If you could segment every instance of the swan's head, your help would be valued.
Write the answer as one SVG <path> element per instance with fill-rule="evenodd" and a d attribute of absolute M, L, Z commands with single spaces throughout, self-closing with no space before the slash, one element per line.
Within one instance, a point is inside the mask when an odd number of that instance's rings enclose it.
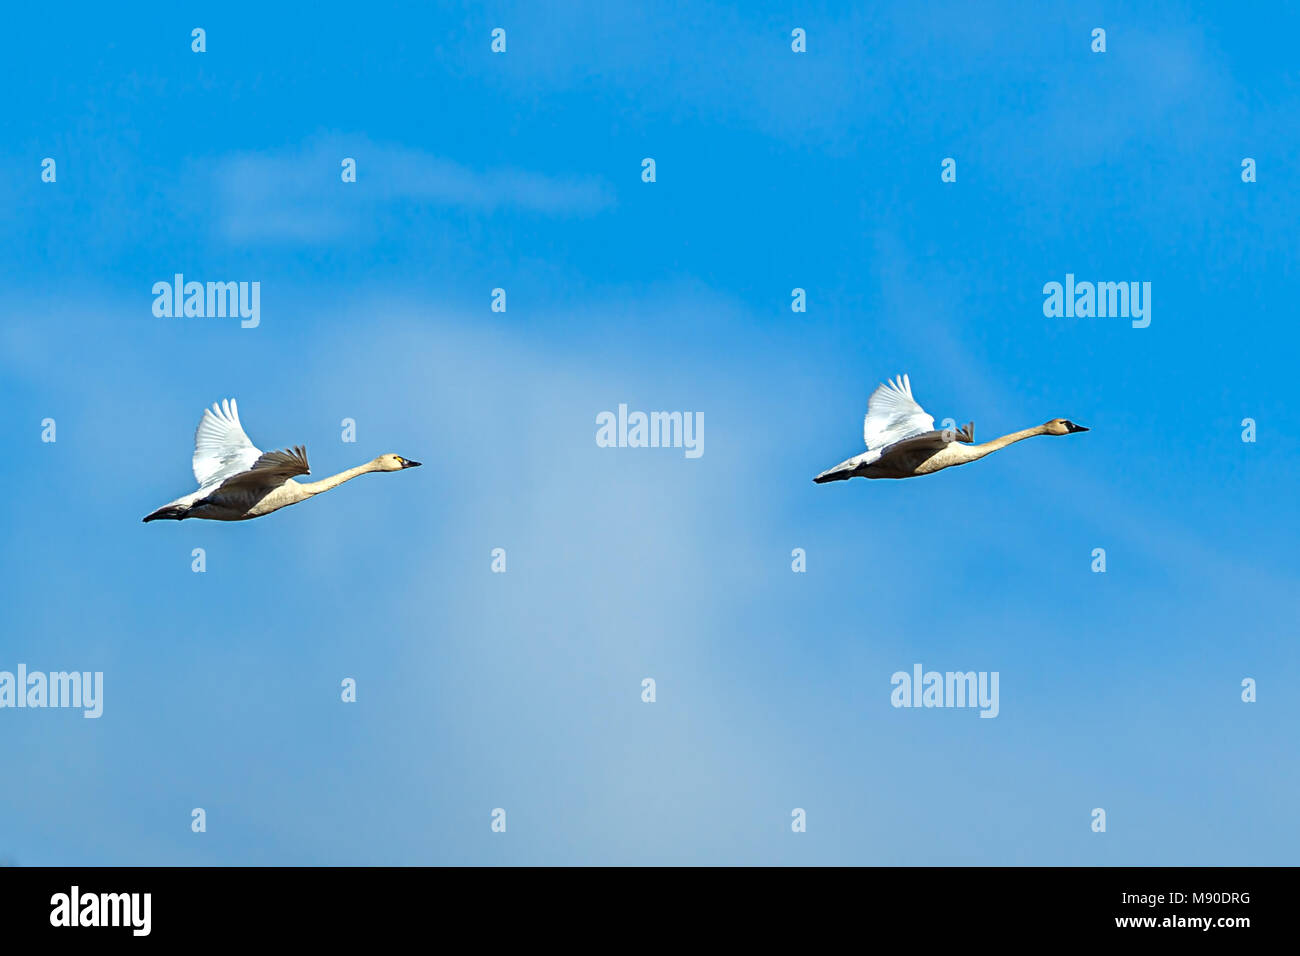
<path fill-rule="evenodd" d="M 399 471 L 408 468 L 421 466 L 420 462 L 407 459 L 392 453 L 382 455 L 375 459 L 375 463 L 380 471 Z"/>
<path fill-rule="evenodd" d="M 1077 424 L 1069 420 L 1058 418 L 1046 423 L 1045 427 L 1048 434 L 1055 435 L 1065 435 L 1078 432 L 1085 432 L 1089 430 L 1088 428 Z"/>

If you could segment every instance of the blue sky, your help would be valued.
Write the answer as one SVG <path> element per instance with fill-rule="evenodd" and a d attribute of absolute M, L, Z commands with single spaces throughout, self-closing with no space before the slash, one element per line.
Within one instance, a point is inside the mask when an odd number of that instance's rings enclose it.
<path fill-rule="evenodd" d="M 23 864 L 1287 864 L 1297 860 L 1295 460 L 1297 84 L 1291 39 L 1300 20 L 1289 6 L 991 4 L 782 4 L 427 4 L 282 12 L 265 5 L 16 11 L 4 36 L 0 163 L 2 501 L 0 669 L 103 671 L 105 713 L 0 709 L 0 858 Z M 426 462 L 419 471 L 362 477 L 325 497 L 249 523 L 140 523 L 140 516 L 192 489 L 191 436 L 203 406 L 232 395 L 261 448 L 304 443 L 319 477 L 390 451 Z M 902 371 L 935 419 L 974 420 L 980 441 L 1063 415 L 1093 428 L 1086 436 L 1032 441 L 924 480 L 812 484 L 813 475 L 861 450 L 861 417 L 875 384 Z M 200 280 L 261 282 L 261 324 L 154 317 L 150 286 L 179 272 Z M 703 412 L 705 453 L 596 447 L 595 417 L 618 406 Z M 890 707 L 891 674 L 913 667 L 1000 673 L 1000 713 Z M 1152 323 L 1044 317 L 1042 286 L 1065 277 L 1152 283 Z M 342 157 L 357 159 L 357 183 L 339 181 Z M 190 52 L 191 28 L 207 29 L 207 53 Z M 957 159 L 957 183 L 940 183 L 942 158 Z M 492 28 L 507 30 L 507 53 L 489 52 Z M 1107 53 L 1089 51 L 1092 28 L 1107 29 Z M 357 703 L 339 701 L 343 677 L 357 679 Z M 807 30 L 808 53 L 790 51 L 792 28 Z M 807 289 L 807 313 L 790 311 L 792 288 Z M 1258 183 L 1241 182 L 1242 158 L 1257 160 Z M 207 833 L 190 832 L 193 807 L 207 811 Z M 507 549 L 507 573 L 489 571 L 495 547 Z M 807 573 L 791 572 L 791 549 L 806 549 Z M 790 832 L 794 807 L 807 810 L 807 833 Z M 656 158 L 657 182 L 641 182 L 642 158 Z M 490 832 L 495 807 L 507 809 L 507 833 Z M 357 443 L 340 441 L 342 419 L 356 419 Z M 641 702 L 642 678 L 657 680 L 657 702 Z M 41 182 L 42 158 L 56 159 L 57 182 Z"/>

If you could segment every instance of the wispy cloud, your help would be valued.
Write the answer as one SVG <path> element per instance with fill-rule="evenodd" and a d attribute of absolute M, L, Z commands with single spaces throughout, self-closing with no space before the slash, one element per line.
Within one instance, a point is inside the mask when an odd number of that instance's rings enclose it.
<path fill-rule="evenodd" d="M 487 213 L 507 211 L 546 216 L 589 216 L 613 205 L 613 189 L 596 177 L 555 177 L 515 168 L 477 169 L 417 149 L 374 143 L 363 137 L 333 137 L 296 150 L 235 154 L 202 171 L 210 186 L 195 193 L 210 197 L 215 206 L 212 219 L 222 237 L 236 241 L 269 240 L 328 242 L 374 229 L 388 207 L 413 206 L 443 207 Z M 357 161 L 357 182 L 344 184 L 340 178 L 344 157 Z"/>

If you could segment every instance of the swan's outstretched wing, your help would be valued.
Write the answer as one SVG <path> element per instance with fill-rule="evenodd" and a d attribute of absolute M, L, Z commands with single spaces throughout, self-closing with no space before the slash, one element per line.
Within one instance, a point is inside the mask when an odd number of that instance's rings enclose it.
<path fill-rule="evenodd" d="M 883 458 L 892 456 L 899 452 L 905 452 L 921 450 L 938 450 L 953 442 L 973 443 L 973 423 L 969 423 L 957 429 L 934 430 L 907 437 L 878 450 L 878 457 Z"/>
<path fill-rule="evenodd" d="M 236 488 L 271 488 L 282 484 L 289 478 L 310 473 L 305 447 L 296 445 L 292 450 L 283 450 L 264 453 L 256 461 L 251 468 L 226 477 L 219 486 L 219 491 L 226 492 Z"/>
<path fill-rule="evenodd" d="M 868 449 L 878 449 L 910 437 L 933 430 L 934 421 L 913 398 L 908 377 L 905 373 L 897 379 L 878 386 L 869 398 L 868 411 L 864 421 L 864 439 Z"/>
<path fill-rule="evenodd" d="M 214 405 L 211 409 L 205 409 L 196 432 L 192 468 L 200 488 L 216 484 L 233 475 L 253 468 L 263 453 L 252 444 L 241 425 L 235 400 L 231 399 Z"/>

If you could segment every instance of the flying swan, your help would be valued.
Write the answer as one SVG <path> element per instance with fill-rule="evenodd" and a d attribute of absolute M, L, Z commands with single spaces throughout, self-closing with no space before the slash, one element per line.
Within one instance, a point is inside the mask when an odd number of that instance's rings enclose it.
<path fill-rule="evenodd" d="M 908 376 L 904 374 L 897 379 L 878 386 L 870 397 L 864 425 L 866 452 L 849 459 L 818 475 L 813 481 L 823 483 L 856 477 L 897 479 L 926 475 L 950 467 L 974 461 L 1018 441 L 1040 435 L 1065 435 L 1090 430 L 1068 420 L 1057 418 L 1035 427 L 1011 433 L 984 444 L 974 444 L 973 421 L 959 429 L 934 430 L 934 421 L 913 398 Z"/>
<path fill-rule="evenodd" d="M 143 518 L 144 522 L 162 519 L 182 520 L 188 518 L 235 521 L 257 518 L 324 492 L 365 473 L 398 471 L 422 464 L 393 454 L 384 454 L 371 461 L 316 482 L 298 483 L 293 477 L 310 473 L 304 446 L 264 453 L 252 444 L 240 423 L 236 401 L 232 398 L 204 411 L 196 432 L 192 468 L 200 489 L 165 505 Z"/>

